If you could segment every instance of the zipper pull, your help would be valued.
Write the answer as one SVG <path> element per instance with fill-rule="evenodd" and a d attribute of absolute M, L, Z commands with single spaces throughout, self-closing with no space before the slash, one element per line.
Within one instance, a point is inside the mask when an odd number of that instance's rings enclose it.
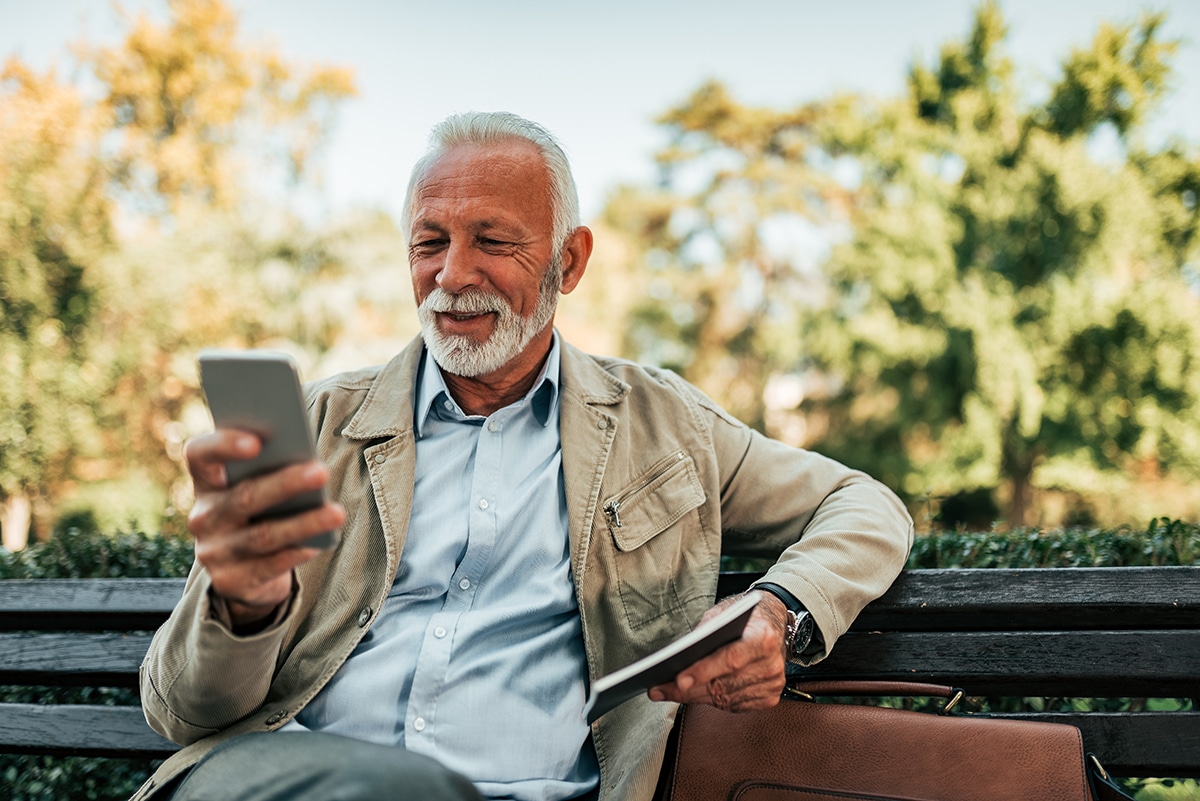
<path fill-rule="evenodd" d="M 614 527 L 618 528 L 622 527 L 619 511 L 620 507 L 619 501 L 610 501 L 610 502 L 603 507 L 604 512 Z"/>

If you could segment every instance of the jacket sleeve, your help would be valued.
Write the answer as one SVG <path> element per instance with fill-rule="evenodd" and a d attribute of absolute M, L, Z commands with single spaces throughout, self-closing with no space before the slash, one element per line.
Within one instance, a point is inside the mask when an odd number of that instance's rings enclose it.
<path fill-rule="evenodd" d="M 256 711 L 265 701 L 296 601 L 295 594 L 270 627 L 249 637 L 235 636 L 215 612 L 210 596 L 208 576 L 198 564 L 194 566 L 181 601 L 154 637 L 139 672 L 142 707 L 151 729 L 184 746 L 218 731 Z"/>
<path fill-rule="evenodd" d="M 811 612 L 820 635 L 804 657 L 809 664 L 823 659 L 859 613 L 870 602 L 885 592 L 902 570 L 913 542 L 913 522 L 902 502 L 893 492 L 870 476 L 813 452 L 792 447 L 760 435 L 728 415 L 706 397 L 700 396 L 701 407 L 711 416 L 713 442 L 721 475 L 722 550 L 723 554 L 779 558 L 761 579 L 785 587 Z"/>

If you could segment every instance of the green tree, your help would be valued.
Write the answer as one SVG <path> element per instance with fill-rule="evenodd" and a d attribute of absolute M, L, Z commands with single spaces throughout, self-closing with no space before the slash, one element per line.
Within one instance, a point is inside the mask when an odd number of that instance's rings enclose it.
<path fill-rule="evenodd" d="M 828 268 L 834 293 L 806 329 L 810 358 L 841 383 L 838 392 L 809 400 L 806 409 L 829 415 L 823 446 L 846 458 L 874 466 L 911 496 L 999 488 L 1011 525 L 1031 522 L 1034 490 L 1055 489 L 1081 498 L 1122 487 L 1132 474 L 1159 476 L 1170 467 L 1193 476 L 1200 467 L 1200 304 L 1188 275 L 1196 255 L 1200 158 L 1180 143 L 1152 151 L 1143 140 L 1144 121 L 1168 85 L 1172 43 L 1160 39 L 1161 17 L 1149 16 L 1134 26 L 1102 26 L 1091 46 L 1068 56 L 1061 77 L 1042 106 L 1024 103 L 1002 49 L 1006 28 L 996 5 L 981 6 L 967 42 L 947 44 L 933 68 L 913 67 L 907 96 L 883 105 L 858 104 L 847 114 L 830 118 L 821 138 L 832 156 L 852 158 L 861 174 L 850 240 L 837 248 Z"/>
<path fill-rule="evenodd" d="M 338 104 L 355 93 L 352 75 L 348 69 L 319 65 L 305 67 L 285 60 L 270 46 L 245 41 L 239 34 L 237 15 L 223 0 L 168 0 L 169 17 L 161 23 L 145 12 L 125 21 L 130 30 L 123 41 L 114 47 L 78 48 L 104 90 L 100 105 L 109 116 L 116 147 L 112 158 L 118 178 L 144 210 L 244 210 L 248 200 L 262 200 L 260 187 L 303 179 L 329 129 Z"/>
<path fill-rule="evenodd" d="M 5 312 L 0 341 L 0 497 L 5 503 L 5 544 L 23 545 L 31 513 L 39 531 L 48 531 L 54 515 L 95 504 L 163 511 L 179 472 L 176 459 L 187 428 L 187 410 L 196 406 L 193 352 L 205 345 L 249 346 L 274 343 L 320 354 L 339 327 L 329 316 L 281 311 L 269 301 L 288 302 L 335 277 L 340 268 L 318 233 L 289 210 L 288 199 L 302 189 L 337 104 L 354 92 L 351 77 L 344 69 L 298 66 L 239 36 L 236 17 L 221 0 L 173 0 L 162 23 L 144 14 L 131 21 L 124 41 L 111 48 L 80 47 L 82 90 L 10 63 L 0 88 L 0 299 Z"/>
<path fill-rule="evenodd" d="M 625 353 L 679 369 L 749 422 L 797 444 L 815 447 L 878 474 L 912 499 L 994 492 L 1011 523 L 1032 522 L 1035 491 L 1052 490 L 1073 501 L 1081 514 L 1098 513 L 1104 495 L 1130 499 L 1134 480 L 1190 479 L 1200 467 L 1200 370 L 1193 358 L 1200 341 L 1196 265 L 1200 164 L 1194 144 L 1149 145 L 1145 121 L 1169 85 L 1173 43 L 1161 41 L 1161 17 L 1147 16 L 1134 26 L 1103 25 L 1091 45 L 1069 55 L 1045 102 L 1032 103 L 1003 52 L 1005 25 L 996 4 L 982 4 L 966 41 L 947 43 L 933 66 L 914 65 L 904 95 L 888 100 L 839 95 L 786 112 L 740 106 L 719 84 L 707 84 L 661 119 L 672 140 L 658 155 L 661 179 L 653 188 L 625 188 L 610 201 L 605 218 L 645 260 L 644 302 L 631 312 Z M 1177 500 L 1152 510 L 1184 514 Z"/>
<path fill-rule="evenodd" d="M 87 327 L 98 302 L 87 275 L 92 260 L 112 247 L 111 208 L 104 191 L 108 177 L 98 151 L 98 118 L 75 90 L 60 83 L 52 72 L 41 76 L 11 59 L 0 73 L 0 413 L 0 530 L 5 548 L 24 547 L 35 506 L 49 506 L 72 475 L 80 455 L 97 433 L 92 420 L 80 412 L 96 368 L 86 355 L 91 339 Z"/>
<path fill-rule="evenodd" d="M 709 82 L 658 120 L 670 131 L 670 142 L 656 157 L 660 178 L 657 188 L 622 188 L 607 205 L 604 220 L 642 255 L 646 269 L 624 333 L 623 351 L 633 358 L 670 367 L 724 401 L 731 411 L 753 425 L 764 426 L 763 395 L 770 377 L 793 366 L 800 356 L 795 336 L 800 312 L 822 280 L 813 263 L 796 258 L 787 237 L 817 234 L 815 222 L 825 221 L 848 193 L 809 157 L 815 153 L 813 125 L 822 113 L 817 106 L 782 112 L 740 105 L 719 83 Z"/>

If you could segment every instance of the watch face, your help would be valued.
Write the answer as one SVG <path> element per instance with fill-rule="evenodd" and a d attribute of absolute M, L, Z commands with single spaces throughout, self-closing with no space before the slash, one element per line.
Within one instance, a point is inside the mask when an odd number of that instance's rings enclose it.
<path fill-rule="evenodd" d="M 814 630 L 814 622 L 810 613 L 804 611 L 798 614 L 789 612 L 789 627 L 788 634 L 791 646 L 790 653 L 792 658 L 798 657 L 808 646 L 811 642 Z"/>

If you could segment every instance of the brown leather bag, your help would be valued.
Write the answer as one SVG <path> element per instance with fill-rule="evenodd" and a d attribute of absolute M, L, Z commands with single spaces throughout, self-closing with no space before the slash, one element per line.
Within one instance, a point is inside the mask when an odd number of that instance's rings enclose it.
<path fill-rule="evenodd" d="M 669 763 L 660 786 L 660 798 L 676 801 L 1111 801 L 1129 798 L 1085 755 L 1079 729 L 1068 725 L 920 712 L 852 704 L 793 700 L 793 696 L 933 696 L 956 700 L 962 692 L 946 686 L 896 682 L 822 682 L 794 683 L 778 706 L 761 712 L 733 714 L 700 704 L 682 707 L 676 726 L 674 764 Z"/>

